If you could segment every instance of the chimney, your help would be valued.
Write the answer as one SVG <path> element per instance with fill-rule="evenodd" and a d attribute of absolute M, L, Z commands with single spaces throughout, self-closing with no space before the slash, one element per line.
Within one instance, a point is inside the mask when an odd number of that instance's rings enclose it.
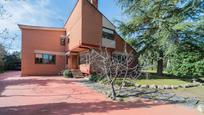
<path fill-rule="evenodd" d="M 92 4 L 97 8 L 98 8 L 98 0 L 90 0 L 88 1 Z"/>

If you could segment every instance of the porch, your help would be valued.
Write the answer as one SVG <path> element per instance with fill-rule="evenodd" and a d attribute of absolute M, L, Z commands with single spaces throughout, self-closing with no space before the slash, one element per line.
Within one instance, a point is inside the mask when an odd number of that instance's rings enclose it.
<path fill-rule="evenodd" d="M 91 73 L 91 67 L 89 63 L 88 56 L 88 54 L 89 50 L 84 50 L 86 51 L 76 52 L 71 52 L 66 55 L 66 68 L 70 69 L 74 75 L 74 76 L 83 77 L 86 75 L 90 75 Z"/>

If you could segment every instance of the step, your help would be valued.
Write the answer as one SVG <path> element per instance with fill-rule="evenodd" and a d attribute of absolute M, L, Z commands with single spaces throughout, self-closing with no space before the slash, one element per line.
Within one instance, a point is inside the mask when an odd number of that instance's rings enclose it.
<path fill-rule="evenodd" d="M 84 78 L 84 76 L 80 70 L 71 70 L 74 77 L 75 78 Z"/>

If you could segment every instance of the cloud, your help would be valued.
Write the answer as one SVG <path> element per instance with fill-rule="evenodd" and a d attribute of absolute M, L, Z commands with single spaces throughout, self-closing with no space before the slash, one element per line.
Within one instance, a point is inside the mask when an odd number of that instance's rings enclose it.
<path fill-rule="evenodd" d="M 57 11 L 60 11 L 52 7 L 51 0 L 35 0 L 37 1 L 31 0 L 0 0 L 0 5 L 3 5 L 5 9 L 11 16 L 11 17 L 4 19 L 0 19 L 0 30 L 2 30 L 6 28 L 13 34 L 17 34 L 18 36 L 18 37 L 15 41 L 13 47 L 14 45 L 14 49 L 20 49 L 21 39 L 20 41 L 21 36 L 20 34 L 20 30 L 17 25 L 18 24 L 23 24 L 41 26 L 55 26 L 55 23 L 52 22 L 57 20 L 63 18 L 59 16 Z"/>

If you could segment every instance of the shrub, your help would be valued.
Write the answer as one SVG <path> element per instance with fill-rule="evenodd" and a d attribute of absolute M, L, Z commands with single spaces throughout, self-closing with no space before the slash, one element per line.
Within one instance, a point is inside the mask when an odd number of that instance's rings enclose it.
<path fill-rule="evenodd" d="M 204 57 L 203 59 L 204 54 L 204 50 L 200 51 L 198 50 L 203 48 L 197 48 L 198 46 L 197 47 L 192 45 L 191 43 L 189 46 L 189 42 L 186 46 L 186 44 L 182 47 L 176 51 L 175 52 L 172 56 L 171 60 L 170 61 L 170 65 L 168 69 L 168 71 L 172 74 L 176 75 L 176 76 L 192 78 L 202 77 L 204 74 Z"/>
<path fill-rule="evenodd" d="M 95 73 L 93 73 L 89 79 L 89 80 L 94 82 L 98 82 L 102 80 L 103 80 L 104 77 L 102 76 L 100 76 Z"/>
<path fill-rule="evenodd" d="M 134 86 L 134 83 L 131 82 L 130 79 L 128 79 L 124 81 L 124 85 L 125 87 L 129 87 Z M 123 80 L 122 79 L 118 79 L 115 81 L 115 85 L 120 86 L 122 85 Z"/>
<path fill-rule="evenodd" d="M 20 52 L 12 52 L 14 53 L 9 54 L 11 53 L 5 55 L 4 61 L 5 63 L 5 69 L 8 70 L 20 70 L 21 68 L 21 61 L 20 54 L 21 56 Z"/>
<path fill-rule="evenodd" d="M 69 70 L 64 70 L 63 72 L 63 76 L 70 78 L 73 78 L 73 75 L 71 71 Z"/>

